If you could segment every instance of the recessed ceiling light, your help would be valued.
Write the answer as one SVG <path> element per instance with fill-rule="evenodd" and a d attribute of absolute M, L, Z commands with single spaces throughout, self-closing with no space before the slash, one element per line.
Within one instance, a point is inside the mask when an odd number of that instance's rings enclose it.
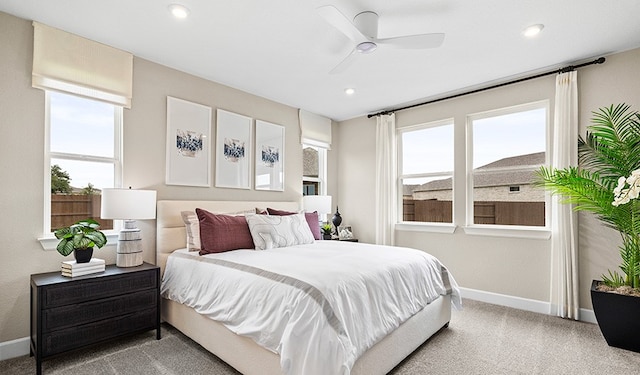
<path fill-rule="evenodd" d="M 190 13 L 190 11 L 186 6 L 179 4 L 172 4 L 168 6 L 169 11 L 171 12 L 174 17 L 181 19 L 187 18 Z"/>
<path fill-rule="evenodd" d="M 355 89 L 353 88 L 346 88 L 344 91 L 346 95 L 353 95 L 355 93 Z"/>
<path fill-rule="evenodd" d="M 536 24 L 534 25 L 529 26 L 523 30 L 523 35 L 530 38 L 535 36 L 541 32 L 545 25 L 541 24 Z"/>

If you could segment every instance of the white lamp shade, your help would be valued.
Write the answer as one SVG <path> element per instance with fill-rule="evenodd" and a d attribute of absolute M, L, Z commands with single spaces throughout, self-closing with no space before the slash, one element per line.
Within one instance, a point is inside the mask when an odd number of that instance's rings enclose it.
<path fill-rule="evenodd" d="M 156 219 L 156 191 L 152 190 L 113 189 L 103 189 L 101 199 L 101 213 L 100 217 L 104 219 L 129 220 L 135 220 Z"/>
<path fill-rule="evenodd" d="M 323 215 L 331 213 L 332 201 L 332 196 L 312 195 L 303 196 L 303 204 L 304 210 L 308 212 L 312 212 L 316 211 L 319 215 Z"/>

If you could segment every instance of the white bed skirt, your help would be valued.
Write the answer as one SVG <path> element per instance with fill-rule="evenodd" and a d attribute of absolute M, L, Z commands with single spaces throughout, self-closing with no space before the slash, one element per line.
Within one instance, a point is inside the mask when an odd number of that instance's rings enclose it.
<path fill-rule="evenodd" d="M 280 356 L 260 346 L 249 338 L 237 335 L 229 330 L 221 324 L 195 312 L 192 308 L 167 299 L 162 299 L 162 319 L 176 328 L 243 374 L 248 375 L 273 375 L 282 374 L 280 364 Z M 448 324 L 451 317 L 451 299 L 449 294 L 438 298 L 408 320 L 363 354 L 355 363 L 351 375 L 365 375 L 386 374 L 435 333 Z"/>

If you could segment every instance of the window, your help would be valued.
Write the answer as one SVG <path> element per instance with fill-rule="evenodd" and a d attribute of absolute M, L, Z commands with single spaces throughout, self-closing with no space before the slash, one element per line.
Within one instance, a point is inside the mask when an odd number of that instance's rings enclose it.
<path fill-rule="evenodd" d="M 112 220 L 100 220 L 100 189 L 120 186 L 121 164 L 121 139 L 122 107 L 106 103 L 51 91 L 46 91 L 46 122 L 48 139 L 45 166 L 45 181 L 50 182 L 45 184 L 45 234 L 83 219 L 90 218 L 101 222 L 101 229 L 113 229 Z"/>
<path fill-rule="evenodd" d="M 326 158 L 327 150 L 326 148 L 303 144 L 303 195 L 326 195 Z"/>
<path fill-rule="evenodd" d="M 493 111 L 469 117 L 467 133 L 468 137 L 467 152 L 470 167 L 469 194 L 467 202 L 467 224 L 512 225 L 545 227 L 546 223 L 545 216 L 545 190 L 533 187 L 532 182 L 535 177 L 535 171 L 541 165 L 546 163 L 547 147 L 547 102 L 539 102 L 516 107 Z"/>
<path fill-rule="evenodd" d="M 398 130 L 399 178 L 399 192 L 402 205 L 402 222 L 428 222 L 453 223 L 453 183 L 454 153 L 453 120 L 439 122 L 404 128 Z"/>

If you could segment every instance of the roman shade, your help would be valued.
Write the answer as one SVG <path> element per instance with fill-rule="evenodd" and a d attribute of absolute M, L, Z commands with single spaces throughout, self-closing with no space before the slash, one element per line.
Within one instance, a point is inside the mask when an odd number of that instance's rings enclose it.
<path fill-rule="evenodd" d="M 331 149 L 331 120 L 322 116 L 299 109 L 299 118 L 301 133 L 301 143 Z"/>
<path fill-rule="evenodd" d="M 127 108 L 131 108 L 133 55 L 129 53 L 34 21 L 34 40 L 32 82 L 32 86 L 40 89 L 62 91 L 106 102 Z"/>

